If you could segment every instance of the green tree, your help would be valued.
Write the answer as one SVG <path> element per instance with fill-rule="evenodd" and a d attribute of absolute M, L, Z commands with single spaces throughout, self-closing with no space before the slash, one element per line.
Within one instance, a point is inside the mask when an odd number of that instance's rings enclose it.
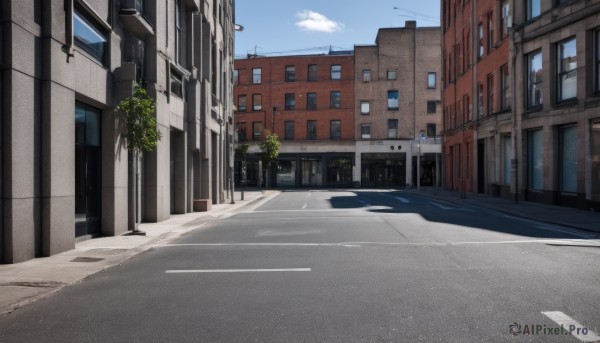
<path fill-rule="evenodd" d="M 138 183 L 139 175 L 139 158 L 143 152 L 152 151 L 155 149 L 162 136 L 161 132 L 158 130 L 155 116 L 156 106 L 155 100 L 147 95 L 147 91 L 138 84 L 135 84 L 133 95 L 123 100 L 117 105 L 117 109 L 125 114 L 126 118 L 126 127 L 124 135 L 127 141 L 127 146 L 133 157 L 134 168 L 133 173 L 135 200 L 134 206 L 135 210 L 135 223 L 134 232 L 138 233 L 139 219 L 138 211 L 139 197 Z"/>
<path fill-rule="evenodd" d="M 261 155 L 261 159 L 266 166 L 267 170 L 267 175 L 266 186 L 270 188 L 270 177 L 272 163 L 276 160 L 279 154 L 279 150 L 281 145 L 278 135 L 269 131 L 268 129 L 263 132 L 263 139 L 259 146 L 262 152 Z"/>

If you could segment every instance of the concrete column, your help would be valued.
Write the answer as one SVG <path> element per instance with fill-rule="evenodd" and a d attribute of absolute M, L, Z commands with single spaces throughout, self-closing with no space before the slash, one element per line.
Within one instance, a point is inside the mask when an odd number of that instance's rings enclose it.
<path fill-rule="evenodd" d="M 175 180 L 174 184 L 175 188 L 174 192 L 175 196 L 174 202 L 175 206 L 173 213 L 180 214 L 186 213 L 186 209 L 187 189 L 186 185 L 187 173 L 187 154 L 186 147 L 187 145 L 185 132 L 171 131 L 171 135 L 173 135 L 171 142 L 175 145 L 173 151 L 175 155 L 173 157 L 175 165 L 174 172 L 176 173 L 173 176 Z"/>
<path fill-rule="evenodd" d="M 170 178 L 169 172 L 170 162 L 169 158 L 170 134 L 170 130 L 159 123 L 158 127 L 162 134 L 162 137 L 155 150 L 146 154 L 145 162 L 144 169 L 145 167 L 144 190 L 145 194 L 144 205 L 144 220 L 152 222 L 156 222 L 168 219 L 170 216 L 170 194 L 169 190 Z"/>

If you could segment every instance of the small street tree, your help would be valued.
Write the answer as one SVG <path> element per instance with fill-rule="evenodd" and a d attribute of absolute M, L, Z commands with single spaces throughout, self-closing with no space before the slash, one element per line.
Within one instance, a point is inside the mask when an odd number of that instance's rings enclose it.
<path fill-rule="evenodd" d="M 133 176 L 135 192 L 134 200 L 135 216 L 135 225 L 134 232 L 139 232 L 138 228 L 140 217 L 138 212 L 139 196 L 138 192 L 139 168 L 139 161 L 140 157 L 143 152 L 153 151 L 163 135 L 158 129 L 155 116 L 156 106 L 155 100 L 147 95 L 147 91 L 138 84 L 134 85 L 134 94 L 123 100 L 117 105 L 117 109 L 124 113 L 126 117 L 126 129 L 123 136 L 127 139 L 127 146 L 130 153 L 132 153 L 134 166 L 133 171 Z"/>
<path fill-rule="evenodd" d="M 266 129 L 263 133 L 263 141 L 259 145 L 262 152 L 261 159 L 265 165 L 267 170 L 267 174 L 266 187 L 270 187 L 271 171 L 272 164 L 277 158 L 279 154 L 279 150 L 281 145 L 278 135 Z"/>

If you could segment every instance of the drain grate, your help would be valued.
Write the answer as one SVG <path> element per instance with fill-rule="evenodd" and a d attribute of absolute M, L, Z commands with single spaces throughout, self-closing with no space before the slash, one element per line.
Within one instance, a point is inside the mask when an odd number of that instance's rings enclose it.
<path fill-rule="evenodd" d="M 69 262 L 98 262 L 104 260 L 104 258 L 86 257 L 77 257 L 73 259 Z"/>

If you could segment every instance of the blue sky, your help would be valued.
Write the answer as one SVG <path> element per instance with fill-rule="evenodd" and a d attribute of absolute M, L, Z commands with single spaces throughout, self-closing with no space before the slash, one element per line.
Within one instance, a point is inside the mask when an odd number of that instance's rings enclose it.
<path fill-rule="evenodd" d="M 325 53 L 324 47 L 333 46 L 335 50 L 350 49 L 356 44 L 374 44 L 378 28 L 387 27 L 403 27 L 406 20 L 417 20 L 417 26 L 439 26 L 440 0 L 372 0 L 368 1 L 350 0 L 236 0 L 236 23 L 244 26 L 244 31 L 236 33 L 235 50 L 236 57 L 244 56 L 255 49 L 260 54 L 269 56 L 314 53 Z"/>

